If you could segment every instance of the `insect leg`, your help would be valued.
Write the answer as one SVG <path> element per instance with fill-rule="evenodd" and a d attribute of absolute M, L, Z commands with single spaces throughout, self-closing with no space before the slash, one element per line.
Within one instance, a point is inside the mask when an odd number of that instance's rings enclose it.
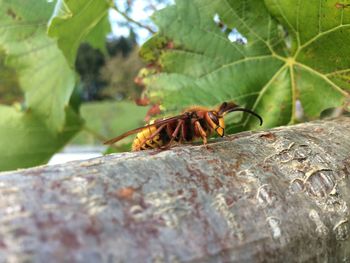
<path fill-rule="evenodd" d="M 203 144 L 207 144 L 207 135 L 206 133 L 200 124 L 201 123 L 197 120 L 194 122 L 195 128 L 198 132 L 202 138 L 203 140 Z"/>
<path fill-rule="evenodd" d="M 141 150 L 142 146 L 148 141 L 153 139 L 153 138 L 159 134 L 159 132 L 168 124 L 164 124 L 162 125 L 154 132 L 148 137 L 146 138 L 141 142 L 136 150 L 136 151 Z"/>
<path fill-rule="evenodd" d="M 168 149 L 169 147 L 172 143 L 179 133 L 181 127 L 183 126 L 184 122 L 183 120 L 179 120 L 177 125 L 173 133 L 172 133 L 170 141 L 162 148 L 164 149 Z"/>

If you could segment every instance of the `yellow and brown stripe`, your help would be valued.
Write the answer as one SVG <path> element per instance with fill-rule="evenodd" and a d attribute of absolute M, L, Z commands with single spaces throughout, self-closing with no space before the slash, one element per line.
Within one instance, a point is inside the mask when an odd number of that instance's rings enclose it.
<path fill-rule="evenodd" d="M 159 133 L 152 139 L 151 140 L 147 140 L 157 129 L 157 127 L 156 126 L 152 126 L 142 130 L 138 133 L 137 133 L 136 137 L 133 142 L 132 146 L 132 150 L 135 151 L 140 150 L 153 149 L 161 147 L 164 144 L 160 137 Z M 145 141 L 146 139 L 146 141 L 142 146 L 141 144 Z"/>

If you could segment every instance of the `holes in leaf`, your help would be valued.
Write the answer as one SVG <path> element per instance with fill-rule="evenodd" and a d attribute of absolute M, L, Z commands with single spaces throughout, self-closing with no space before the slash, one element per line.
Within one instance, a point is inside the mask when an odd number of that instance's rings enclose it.
<path fill-rule="evenodd" d="M 292 38 L 290 34 L 288 32 L 282 25 L 278 25 L 277 27 L 278 33 L 278 39 L 284 39 L 284 41 L 286 45 L 287 49 L 291 49 L 292 45 Z"/>
<path fill-rule="evenodd" d="M 295 114 L 297 120 L 302 120 L 304 115 L 304 111 L 300 100 L 296 100 L 295 104 L 296 108 L 296 113 L 295 111 L 296 116 Z"/>
<path fill-rule="evenodd" d="M 222 22 L 218 14 L 216 13 L 213 18 L 214 21 L 216 25 L 220 28 L 222 32 L 226 32 L 227 28 L 228 29 L 226 25 Z"/>
<path fill-rule="evenodd" d="M 246 44 L 248 43 L 247 38 L 245 38 L 241 33 L 237 31 L 238 30 L 234 28 L 228 35 L 228 39 L 232 42 L 240 43 L 241 44 Z"/>
<path fill-rule="evenodd" d="M 225 33 L 225 34 L 230 41 L 231 42 L 233 42 L 241 44 L 247 44 L 247 38 L 246 38 L 235 28 L 230 28 L 222 21 L 217 13 L 216 13 L 213 18 L 213 19 L 215 23 L 221 30 L 221 32 Z"/>
<path fill-rule="evenodd" d="M 216 13 L 213 18 L 213 19 L 216 24 L 219 24 L 220 23 L 220 19 L 218 14 Z"/>

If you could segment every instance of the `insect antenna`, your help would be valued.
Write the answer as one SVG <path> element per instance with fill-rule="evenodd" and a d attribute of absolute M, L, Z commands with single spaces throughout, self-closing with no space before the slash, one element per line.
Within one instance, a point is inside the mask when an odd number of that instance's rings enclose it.
<path fill-rule="evenodd" d="M 259 119 L 260 121 L 260 126 L 263 124 L 263 120 L 261 116 L 254 112 L 248 109 L 244 108 L 240 108 L 236 107 L 237 108 L 232 108 L 224 112 L 224 114 L 225 114 L 236 111 L 241 111 L 249 113 L 253 115 Z"/>

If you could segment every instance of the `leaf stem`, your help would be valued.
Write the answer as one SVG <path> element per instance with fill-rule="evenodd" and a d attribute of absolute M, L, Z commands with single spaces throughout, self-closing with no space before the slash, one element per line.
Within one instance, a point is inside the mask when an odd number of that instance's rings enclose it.
<path fill-rule="evenodd" d="M 155 34 L 156 32 L 148 26 L 141 23 L 135 20 L 129 16 L 124 12 L 119 9 L 116 5 L 112 5 L 111 8 L 115 10 L 115 11 L 121 15 L 128 21 L 135 24 L 139 27 L 143 28 L 149 31 L 150 33 Z"/>
<path fill-rule="evenodd" d="M 290 64 L 289 67 L 291 81 L 292 99 L 292 114 L 291 119 L 289 123 L 290 124 L 294 124 L 296 121 L 296 109 L 297 93 L 296 82 L 294 72 L 293 64 Z"/>

